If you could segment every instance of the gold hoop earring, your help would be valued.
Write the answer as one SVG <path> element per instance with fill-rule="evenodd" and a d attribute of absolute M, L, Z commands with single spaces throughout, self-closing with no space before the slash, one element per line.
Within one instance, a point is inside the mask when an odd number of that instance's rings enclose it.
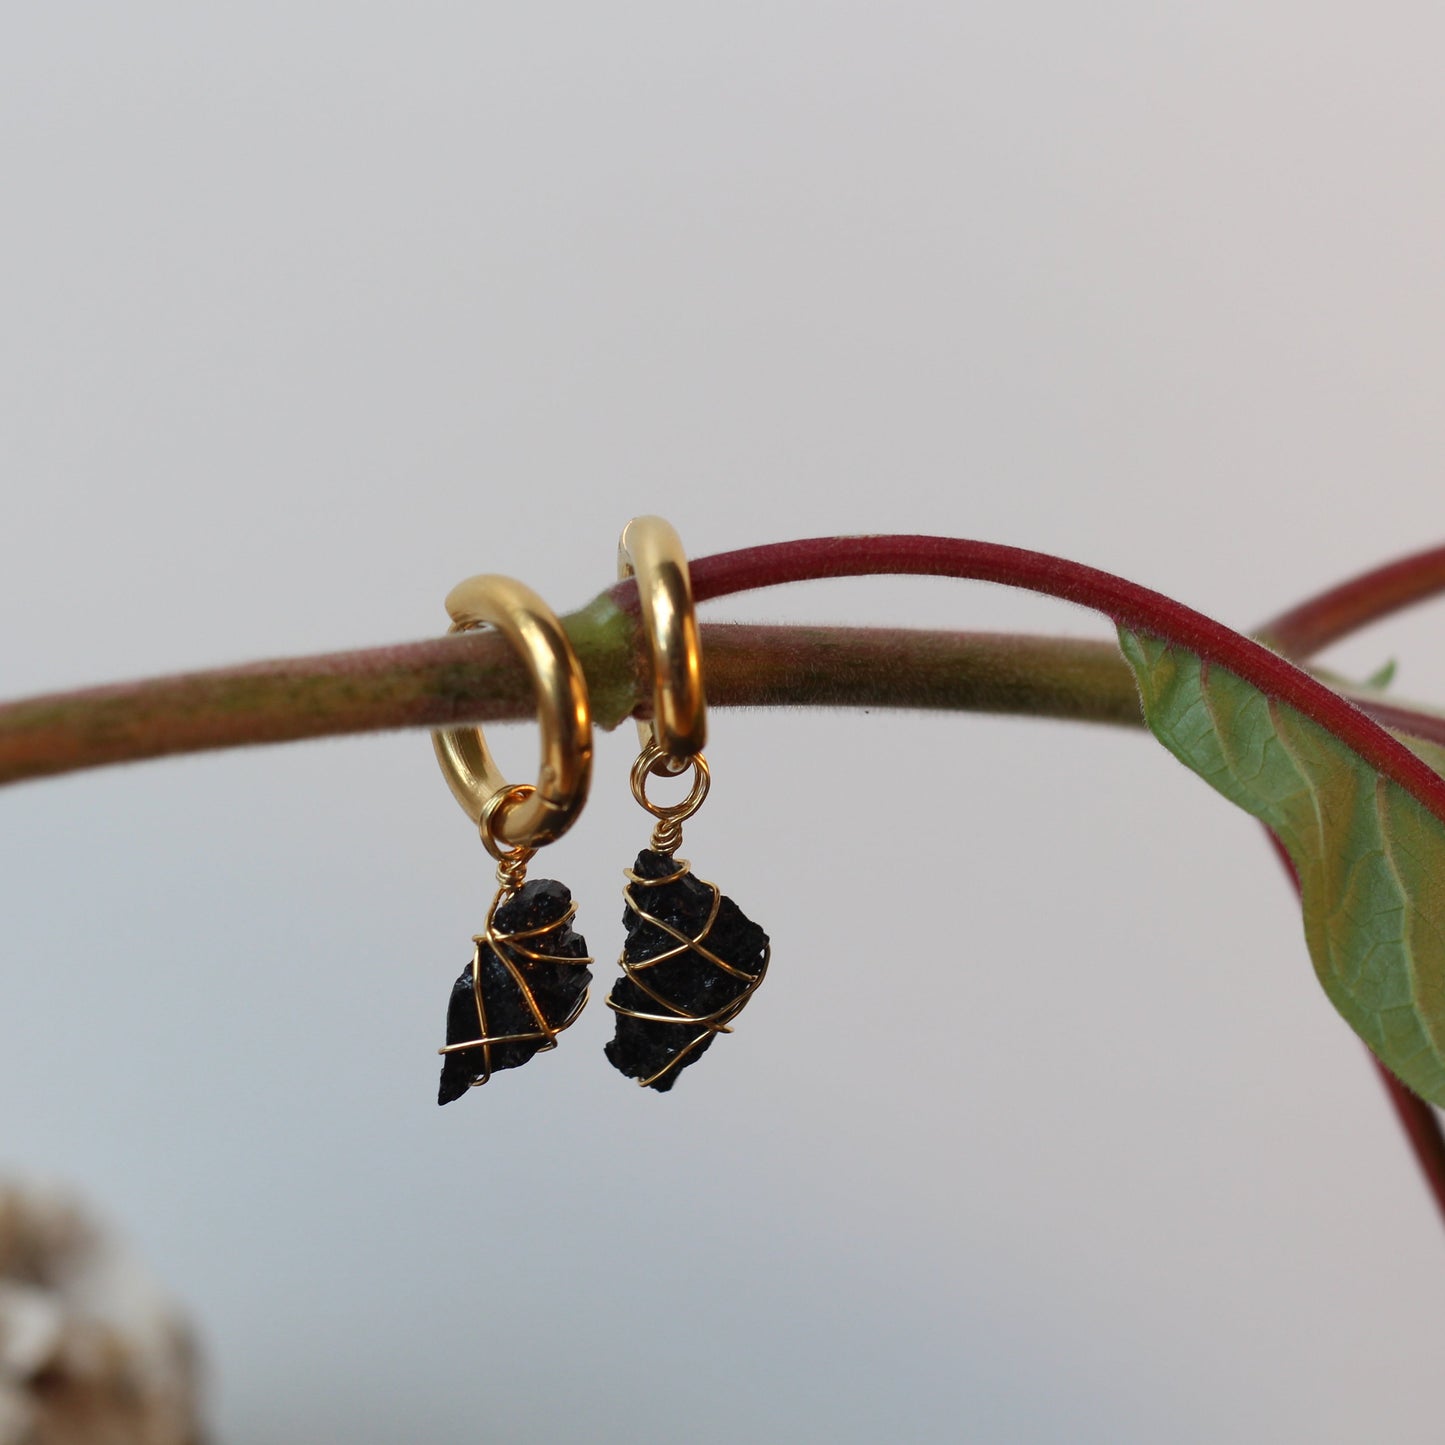
<path fill-rule="evenodd" d="M 456 586 L 445 600 L 453 633 L 491 624 L 526 661 L 537 695 L 542 754 L 537 784 L 509 784 L 501 774 L 478 726 L 434 732 L 435 753 L 453 794 L 478 827 L 483 844 L 497 863 L 497 890 L 469 965 L 454 984 L 449 1004 L 438 1103 L 446 1104 L 487 1081 L 495 1071 L 521 1066 L 538 1053 L 555 1048 L 557 1038 L 583 1011 L 591 977 L 585 939 L 570 927 L 576 910 L 567 886 L 551 879 L 526 880 L 526 866 L 538 848 L 560 837 L 581 812 L 590 784 L 592 749 L 590 711 L 584 674 L 557 617 L 529 587 L 504 576 L 476 576 Z"/>
<path fill-rule="evenodd" d="M 673 857 L 682 840 L 682 823 L 699 809 L 710 788 L 710 771 L 701 751 L 706 741 L 706 712 L 700 644 L 685 553 L 675 530 L 660 517 L 635 518 L 624 530 L 619 545 L 619 576 L 636 575 L 642 628 L 649 647 L 654 683 L 652 720 L 637 723 L 642 749 L 630 773 L 633 796 L 656 820 L 648 848 L 639 853 L 624 890 L 627 939 L 619 961 L 623 972 L 606 1001 L 616 1016 L 616 1033 L 604 1052 L 617 1069 L 646 1087 L 666 1092 L 732 1022 L 764 978 L 770 958 L 769 936 L 714 885 L 694 876 L 687 860 Z M 648 798 L 649 779 L 679 776 L 691 769 L 692 785 L 682 802 L 664 807 Z"/>

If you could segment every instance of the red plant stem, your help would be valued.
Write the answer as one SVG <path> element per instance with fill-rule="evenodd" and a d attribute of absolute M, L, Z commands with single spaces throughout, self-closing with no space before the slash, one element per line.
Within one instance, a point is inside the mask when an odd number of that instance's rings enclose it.
<path fill-rule="evenodd" d="M 1441 1219 L 1445 1222 L 1445 1135 L 1442 1131 L 1439 1116 L 1435 1109 L 1403 1084 L 1371 1053 L 1370 1057 L 1385 1088 L 1419 1166 L 1433 1195 Z"/>
<path fill-rule="evenodd" d="M 1355 631 L 1390 614 L 1445 591 L 1445 546 L 1439 546 L 1386 563 L 1302 602 L 1255 630 L 1256 634 L 1287 655 L 1304 659 Z"/>
<path fill-rule="evenodd" d="M 1180 646 L 1225 669 L 1321 725 L 1445 823 L 1445 781 L 1358 708 L 1267 648 L 1173 599 L 1112 574 L 1048 554 L 980 541 L 913 535 L 816 538 L 762 546 L 702 558 L 691 564 L 693 592 L 697 601 L 794 581 L 876 574 L 930 575 L 997 582 L 1054 596 L 1101 611 L 1116 623 Z M 620 606 L 635 605 L 635 584 L 623 582 L 613 592 Z"/>
<path fill-rule="evenodd" d="M 1357 706 L 1383 727 L 1445 747 L 1445 717 L 1371 697 L 1353 699 Z"/>

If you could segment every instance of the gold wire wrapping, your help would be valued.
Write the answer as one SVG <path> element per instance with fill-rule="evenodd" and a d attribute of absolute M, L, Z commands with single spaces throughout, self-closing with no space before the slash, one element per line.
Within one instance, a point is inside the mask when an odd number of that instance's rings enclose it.
<path fill-rule="evenodd" d="M 691 937 L 649 912 L 641 903 L 638 891 L 673 883 L 691 871 L 688 860 L 673 858 L 674 872 L 662 878 L 642 878 L 632 869 L 624 870 L 629 881 L 623 890 L 627 904 L 641 919 L 675 941 L 673 947 L 644 960 L 628 960 L 625 947 L 618 961 L 626 977 L 664 1012 L 646 1013 L 617 1004 L 610 996 L 606 1005 L 620 1015 L 699 1030 L 662 1068 L 637 1082 L 645 1088 L 679 1067 L 680 1063 L 714 1034 L 731 1032 L 730 1024 L 766 976 L 771 953 L 770 943 L 765 948 L 759 970 L 755 976 L 721 959 L 705 946 L 720 907 L 722 895 L 716 884 L 697 878 L 712 894 L 708 914 L 699 931 Z M 741 993 L 717 1010 L 707 1014 L 695 1014 L 659 993 L 641 975 L 655 965 L 681 957 L 690 951 L 745 985 Z M 658 838 L 665 828 L 674 829 L 680 840 L 681 819 L 661 819 L 653 833 L 653 851 L 670 854 L 672 850 L 659 846 Z"/>
<path fill-rule="evenodd" d="M 589 995 L 584 991 L 561 1023 L 550 1024 L 535 997 L 525 975 L 528 965 L 544 961 L 585 967 L 596 961 L 591 955 L 574 957 L 545 953 L 529 947 L 527 941 L 565 928 L 576 915 L 577 905 L 574 899 L 561 917 L 534 928 L 507 933 L 498 930 L 494 922 L 497 909 L 521 887 L 531 850 L 517 849 L 518 856 L 502 858 L 497 871 L 499 889 L 489 909 L 483 933 L 474 936 L 474 952 L 470 967 L 479 1033 L 477 1039 L 444 1045 L 437 1050 L 440 1056 L 480 1048 L 482 1052 L 483 1075 L 469 1086 L 478 1088 L 492 1077 L 491 1046 L 507 1043 L 539 1042 L 537 1053 L 555 1049 L 557 1036 L 575 1021 L 585 1006 Z M 480 966 L 483 948 L 490 948 L 509 973 L 537 1026 L 535 1031 L 489 1036 L 486 1005 L 482 994 Z"/>
<path fill-rule="evenodd" d="M 651 834 L 650 847 L 652 851 L 671 856 L 682 842 L 682 824 L 679 818 L 663 818 L 655 824 Z M 634 877 L 634 881 L 652 883 L 659 880 L 637 880 L 630 870 L 626 870 L 629 877 Z M 671 877 L 661 881 L 673 881 Z M 678 874 L 672 877 L 682 876 Z"/>

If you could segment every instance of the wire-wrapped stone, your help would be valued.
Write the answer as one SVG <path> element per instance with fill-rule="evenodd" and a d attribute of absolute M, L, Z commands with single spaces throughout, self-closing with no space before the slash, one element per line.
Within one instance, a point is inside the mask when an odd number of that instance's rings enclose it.
<path fill-rule="evenodd" d="M 686 861 L 651 849 L 641 851 L 629 876 L 623 920 L 628 935 L 620 960 L 625 975 L 614 985 L 607 1001 L 616 1014 L 616 1033 L 604 1050 L 610 1062 L 624 1074 L 660 1092 L 672 1089 L 681 1071 L 696 1061 L 728 1026 L 765 975 L 771 951 L 767 934 L 713 885 L 695 877 Z"/>
<path fill-rule="evenodd" d="M 477 936 L 474 957 L 453 986 L 447 1016 L 447 1047 L 443 1055 L 438 1102 L 443 1105 L 458 1098 L 499 1070 L 519 1067 L 541 1051 L 555 1047 L 555 1037 L 575 1020 L 584 1006 L 591 975 L 585 939 L 569 925 L 576 911 L 568 887 L 553 879 L 530 880 L 493 907 L 485 933 Z"/>

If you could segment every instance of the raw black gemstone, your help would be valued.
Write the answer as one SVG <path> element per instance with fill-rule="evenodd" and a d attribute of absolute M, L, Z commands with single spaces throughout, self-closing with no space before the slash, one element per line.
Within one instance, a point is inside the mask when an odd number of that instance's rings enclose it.
<path fill-rule="evenodd" d="M 527 882 L 494 913 L 493 928 L 529 988 L 544 1019 L 551 1028 L 565 1027 L 580 1009 L 592 974 L 586 965 L 570 961 L 587 957 L 586 940 L 564 921 L 571 905 L 571 892 L 559 881 L 540 879 Z M 478 955 L 487 1036 L 541 1033 L 541 1028 L 511 972 L 490 945 L 480 944 Z M 443 1056 L 438 1102 L 443 1105 L 461 1096 L 488 1073 L 485 1055 L 490 1054 L 490 1072 L 524 1065 L 544 1044 L 544 1036 L 456 1051 Z M 453 986 L 448 1010 L 446 1043 L 464 1043 L 481 1037 L 470 963 Z M 532 935 L 508 946 L 502 936 L 517 933 Z M 522 949 L 547 957 L 532 960 Z"/>
<path fill-rule="evenodd" d="M 635 1018 L 618 1011 L 615 1037 L 604 1049 L 608 1058 L 624 1075 L 646 1081 L 658 1092 L 671 1090 L 680 1073 L 712 1045 L 715 1030 L 692 1020 L 714 1015 L 743 998 L 767 967 L 769 941 L 766 933 L 725 896 L 718 898 L 716 915 L 707 929 L 717 891 L 688 871 L 679 872 L 676 859 L 648 849 L 639 854 L 633 872 L 642 880 L 667 880 L 653 883 L 630 881 L 623 921 L 628 932 L 622 961 L 633 966 L 680 949 L 675 956 L 636 970 L 641 985 L 625 974 L 614 986 L 608 1000 L 615 1008 L 666 1016 L 667 1021 Z M 681 949 L 678 940 L 641 914 L 645 913 L 683 934 L 747 976 L 739 979 L 693 949 Z"/>

